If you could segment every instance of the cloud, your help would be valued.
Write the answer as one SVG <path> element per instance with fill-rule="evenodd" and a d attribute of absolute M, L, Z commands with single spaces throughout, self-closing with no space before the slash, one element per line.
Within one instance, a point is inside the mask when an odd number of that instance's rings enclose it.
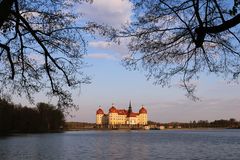
<path fill-rule="evenodd" d="M 83 18 L 87 21 L 92 21 L 100 24 L 104 24 L 109 25 L 116 28 L 120 28 L 123 25 L 131 22 L 132 9 L 133 5 L 129 0 L 111 0 L 113 1 L 105 0 L 94 0 L 93 3 L 82 3 L 78 8 L 78 12 L 80 12 L 83 16 Z M 121 59 L 126 56 L 129 52 L 127 46 L 127 45 L 129 41 L 126 37 L 126 39 L 122 39 L 120 44 L 117 44 L 113 42 L 108 42 L 101 39 L 101 40 L 90 41 L 89 43 L 89 47 L 91 47 L 96 50 L 97 54 L 96 54 L 94 50 L 93 54 L 90 54 L 86 57 L 90 58 L 105 59 Z M 111 55 L 107 54 L 105 53 L 111 53 Z"/>
<path fill-rule="evenodd" d="M 89 42 L 89 46 L 92 47 L 100 49 L 109 49 L 111 46 L 112 45 L 114 44 L 112 42 L 100 41 L 91 41 L 93 42 Z"/>
<path fill-rule="evenodd" d="M 127 24 L 125 23 L 131 22 L 132 7 L 132 3 L 127 0 L 110 0 L 112 1 L 106 0 L 94 0 L 92 4 L 86 3 L 81 4 L 78 9 L 79 12 L 89 21 L 93 21 L 98 23 L 110 25 L 117 28 L 121 27 L 122 24 Z"/>
<path fill-rule="evenodd" d="M 113 60 L 117 59 L 113 56 L 109 54 L 103 53 L 91 53 L 93 54 L 88 54 L 85 56 L 86 58 L 97 59 L 105 59 Z"/>
<path fill-rule="evenodd" d="M 124 39 L 119 43 L 121 44 L 113 43 L 115 42 L 100 41 L 102 40 L 97 41 L 93 41 L 89 42 L 89 47 L 91 47 L 98 50 L 107 51 L 109 52 L 109 50 L 116 59 L 121 59 L 127 55 L 128 55 L 129 51 L 127 47 L 127 45 L 129 41 L 128 39 Z"/>

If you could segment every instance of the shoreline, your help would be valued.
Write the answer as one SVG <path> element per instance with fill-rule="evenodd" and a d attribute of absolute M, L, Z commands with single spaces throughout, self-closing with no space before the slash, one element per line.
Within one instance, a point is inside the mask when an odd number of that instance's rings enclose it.
<path fill-rule="evenodd" d="M 72 129 L 64 130 L 64 132 L 71 131 L 116 131 L 120 130 L 118 131 L 125 130 L 134 130 L 132 131 L 136 130 L 151 131 L 155 130 L 158 131 L 164 131 L 164 130 L 169 131 L 173 130 L 174 131 L 191 130 L 216 130 L 231 129 L 240 129 L 238 128 L 186 128 L 176 129 L 178 128 L 174 129 L 176 128 L 172 129 L 161 129 L 163 130 L 158 129 L 141 129 L 143 128 L 138 129 L 134 128 L 135 129 L 127 128 L 113 128 L 115 129 L 109 128 L 97 128 L 99 129 L 93 128 L 83 128 L 79 129 Z"/>
<path fill-rule="evenodd" d="M 70 129 L 58 131 L 40 132 L 16 132 L 4 133 L 0 133 L 0 137 L 11 136 L 13 136 L 25 134 L 43 134 L 60 133 L 69 132 L 92 131 L 200 131 L 207 130 L 211 131 L 218 130 L 230 130 L 228 129 L 236 130 L 240 129 L 240 128 L 183 128 L 179 129 L 175 128 L 171 129 L 161 129 L 163 130 L 157 129 L 150 129 L 148 130 L 140 128 L 139 129 L 133 128 L 135 129 L 127 128 L 113 128 L 115 129 L 109 128 L 81 128 L 79 129 Z"/>
<path fill-rule="evenodd" d="M 0 137 L 21 135 L 28 134 L 47 134 L 56 133 L 73 132 L 90 131 L 145 131 L 143 132 L 152 131 L 202 131 L 207 130 L 205 131 L 224 130 L 230 130 L 228 129 L 236 130 L 240 129 L 240 128 L 186 128 L 176 129 L 178 128 L 170 129 L 162 129 L 164 130 L 156 129 L 151 129 L 147 130 L 145 129 L 141 129 L 121 128 L 117 129 L 107 128 L 97 128 L 99 129 L 93 128 L 82 128 L 80 129 L 71 129 L 60 131 L 42 132 L 18 132 L 4 133 L 0 133 Z"/>

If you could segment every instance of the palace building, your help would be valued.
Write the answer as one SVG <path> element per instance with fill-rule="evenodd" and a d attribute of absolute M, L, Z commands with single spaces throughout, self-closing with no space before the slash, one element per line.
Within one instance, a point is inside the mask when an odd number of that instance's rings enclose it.
<path fill-rule="evenodd" d="M 99 125 L 103 125 L 107 126 L 112 125 L 147 125 L 148 118 L 147 113 L 147 111 L 144 106 L 141 107 L 139 111 L 140 112 L 133 112 L 132 110 L 131 103 L 130 101 L 128 110 L 124 109 L 116 109 L 113 103 L 109 110 L 109 111 L 106 115 L 104 112 L 102 108 L 100 106 L 99 108 L 96 112 L 96 124 Z"/>

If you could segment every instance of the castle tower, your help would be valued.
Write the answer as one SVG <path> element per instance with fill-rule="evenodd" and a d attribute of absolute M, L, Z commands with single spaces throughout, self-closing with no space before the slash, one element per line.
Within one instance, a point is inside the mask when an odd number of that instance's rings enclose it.
<path fill-rule="evenodd" d="M 118 114 L 117 110 L 114 105 L 113 103 L 112 106 L 109 110 L 109 117 L 108 121 L 110 125 L 114 125 L 117 124 L 117 120 Z"/>
<path fill-rule="evenodd" d="M 142 105 L 141 109 L 139 111 L 139 124 L 143 125 L 147 125 L 148 118 L 147 115 L 147 111 L 143 105 Z"/>
<path fill-rule="evenodd" d="M 96 112 L 96 124 L 98 125 L 102 125 L 103 123 L 103 119 L 104 113 L 102 109 L 101 110 L 101 106 L 99 106 L 99 108 Z"/>

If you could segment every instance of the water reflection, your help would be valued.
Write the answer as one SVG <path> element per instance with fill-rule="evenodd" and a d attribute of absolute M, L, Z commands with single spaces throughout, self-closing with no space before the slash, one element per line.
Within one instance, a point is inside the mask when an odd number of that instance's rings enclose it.
<path fill-rule="evenodd" d="M 21 135 L 4 138 L 0 138 L 0 160 L 55 160 L 100 159 L 104 160 L 107 159 L 129 159 L 133 160 L 146 159 L 182 159 L 186 160 L 199 159 L 238 160 L 240 156 L 240 130 L 222 130 L 212 131 L 207 130 L 203 131 L 93 131 L 71 132 L 52 134 L 37 134 Z"/>

